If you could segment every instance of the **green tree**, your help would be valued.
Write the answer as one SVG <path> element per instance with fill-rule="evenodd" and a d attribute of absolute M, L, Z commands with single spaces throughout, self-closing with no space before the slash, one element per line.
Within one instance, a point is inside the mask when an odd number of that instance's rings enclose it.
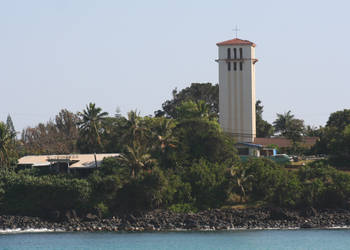
<path fill-rule="evenodd" d="M 105 152 L 122 152 L 124 148 L 124 144 L 127 139 L 128 130 L 126 126 L 125 127 L 126 121 L 127 123 L 126 118 L 120 115 L 120 116 L 111 117 L 107 117 L 104 121 L 104 132 L 101 139 L 104 149 Z"/>
<path fill-rule="evenodd" d="M 100 107 L 96 107 L 95 103 L 89 103 L 84 111 L 78 113 L 80 120 L 78 123 L 81 135 L 80 148 L 81 146 L 82 151 L 89 152 L 100 152 L 103 150 L 103 146 L 101 142 L 101 135 L 103 131 L 103 122 L 108 115 L 108 112 L 102 112 L 102 109 Z"/>
<path fill-rule="evenodd" d="M 192 83 L 191 86 L 184 89 L 179 92 L 175 88 L 172 93 L 173 99 L 165 101 L 162 105 L 163 110 L 159 110 L 155 112 L 155 116 L 165 116 L 169 118 L 173 118 L 177 119 L 178 112 L 177 111 L 177 107 L 181 105 L 183 102 L 190 101 L 197 103 L 202 100 L 207 106 L 206 108 L 209 112 L 211 116 L 218 116 L 219 108 L 218 110 L 219 98 L 219 85 L 213 85 L 210 83 Z"/>
<path fill-rule="evenodd" d="M 259 100 L 257 100 L 256 103 L 256 136 L 259 137 L 271 137 L 274 133 L 274 131 L 273 126 L 262 118 L 263 109 L 262 102 Z"/>
<path fill-rule="evenodd" d="M 294 115 L 292 115 L 290 109 L 287 113 L 281 114 L 277 114 L 277 118 L 273 123 L 275 130 L 275 132 L 279 132 L 283 135 L 286 135 L 288 131 L 289 127 L 289 125 L 294 118 Z"/>
<path fill-rule="evenodd" d="M 156 118 L 154 119 L 156 122 L 156 126 L 153 127 L 153 132 L 154 132 L 158 142 L 158 146 L 159 150 L 161 153 L 165 153 L 168 149 L 173 148 L 175 148 L 177 143 L 178 143 L 177 139 L 174 135 L 173 130 L 176 126 L 174 121 L 172 119 L 160 118 Z"/>
<path fill-rule="evenodd" d="M 349 205 L 347 203 L 350 196 L 350 176 L 346 173 L 338 171 L 334 168 L 329 166 L 323 161 L 317 161 L 303 167 L 299 169 L 298 176 L 303 185 L 303 193 L 301 201 L 301 206 L 306 206 L 324 208 L 335 208 L 346 207 Z"/>
<path fill-rule="evenodd" d="M 10 115 L 8 115 L 7 118 L 6 123 L 6 127 L 8 128 L 10 135 L 11 139 L 12 137 L 10 144 L 12 145 L 8 146 L 12 149 L 11 150 L 9 154 L 9 165 L 15 165 L 17 161 L 18 157 L 17 146 L 18 148 L 17 137 L 17 133 L 14 126 L 12 119 Z"/>
<path fill-rule="evenodd" d="M 141 144 L 145 144 L 149 135 L 150 131 L 148 127 L 146 127 L 144 122 L 142 118 L 136 110 L 128 112 L 128 116 L 124 126 L 126 132 L 123 136 L 123 140 L 125 145 L 133 146 L 134 143 Z"/>
<path fill-rule="evenodd" d="M 299 119 L 294 118 L 294 115 L 291 114 L 291 110 L 286 113 L 282 114 L 277 114 L 277 118 L 273 123 L 275 130 L 275 132 L 280 132 L 281 135 L 286 137 L 287 138 L 292 140 L 294 146 L 297 142 L 301 141 L 305 128 L 304 123 L 304 121 Z"/>
<path fill-rule="evenodd" d="M 16 131 L 14 126 L 13 123 L 12 119 L 10 115 L 8 115 L 7 118 L 6 122 L 6 126 L 7 126 L 10 132 L 12 137 L 16 137 L 17 132 Z"/>
<path fill-rule="evenodd" d="M 212 163 L 202 158 L 202 159 L 195 159 L 191 165 L 184 169 L 182 176 L 185 183 L 190 183 L 191 187 L 192 196 L 194 200 L 196 208 L 203 209 L 214 208 L 219 207 L 223 205 L 227 198 L 226 185 L 227 187 L 227 180 L 226 176 L 227 170 L 227 164 Z"/>
<path fill-rule="evenodd" d="M 338 165 L 347 166 L 350 159 L 350 109 L 345 109 L 342 111 L 338 111 L 331 114 L 329 118 L 325 127 L 321 129 L 320 138 L 316 145 L 316 149 L 318 153 L 329 154 L 331 158 L 332 163 Z"/>
<path fill-rule="evenodd" d="M 152 158 L 151 154 L 149 154 L 145 148 L 137 143 L 136 141 L 132 146 L 127 145 L 126 148 L 126 152 L 120 156 L 119 161 L 127 166 L 130 172 L 130 176 L 135 179 L 139 174 L 141 172 L 145 170 L 151 170 L 151 169 L 156 163 L 155 159 Z"/>
<path fill-rule="evenodd" d="M 173 160 L 176 164 L 185 165 L 191 164 L 193 160 L 202 158 L 212 162 L 216 162 L 220 163 L 226 161 L 226 160 L 233 161 L 237 155 L 234 146 L 233 139 L 224 133 L 222 131 L 217 121 L 210 121 L 206 119 L 199 118 L 195 119 L 185 119 L 178 122 L 174 130 L 174 133 L 179 142 L 176 149 L 176 153 Z"/>
<path fill-rule="evenodd" d="M 7 125 L 2 122 L 0 122 L 0 167 L 9 167 L 9 166 L 11 162 L 11 156 L 15 150 L 13 142 L 15 138 L 15 134 L 13 133 Z"/>
<path fill-rule="evenodd" d="M 321 127 L 312 126 L 308 125 L 308 127 L 307 125 L 304 132 L 305 136 L 314 137 L 320 137 L 322 133 L 322 129 L 324 129 L 320 126 Z"/>
<path fill-rule="evenodd" d="M 133 178 L 126 184 L 123 187 L 117 195 L 116 206 L 115 208 L 120 211 L 127 212 L 138 210 L 145 210 L 158 208 L 162 205 L 164 201 L 164 197 L 167 191 L 168 182 L 163 173 L 160 169 L 154 168 L 152 171 L 146 172 L 142 175 L 138 176 L 138 178 Z"/>
<path fill-rule="evenodd" d="M 251 184 L 251 180 L 255 177 L 251 174 L 247 175 L 247 170 L 245 166 L 241 164 L 237 164 L 239 165 L 233 165 L 230 170 L 231 175 L 234 179 L 240 191 L 240 202 L 245 201 L 246 201 L 246 191 L 247 187 Z"/>
<path fill-rule="evenodd" d="M 176 119 L 179 120 L 197 118 L 201 118 L 213 120 L 214 116 L 210 114 L 210 106 L 203 101 L 201 100 L 200 100 L 196 102 L 192 101 L 185 101 L 180 104 L 176 108 Z"/>

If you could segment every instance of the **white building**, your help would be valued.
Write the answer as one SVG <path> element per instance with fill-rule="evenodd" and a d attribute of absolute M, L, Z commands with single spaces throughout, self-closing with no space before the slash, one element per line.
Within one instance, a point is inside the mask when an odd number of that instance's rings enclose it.
<path fill-rule="evenodd" d="M 220 124 L 224 132 L 230 133 L 238 142 L 246 142 L 253 143 L 256 136 L 256 123 L 255 104 L 256 100 L 255 93 L 255 63 L 258 61 L 255 58 L 255 44 L 249 41 L 236 38 L 234 39 L 218 43 L 217 43 L 219 54 L 217 61 L 219 65 L 219 115 Z"/>

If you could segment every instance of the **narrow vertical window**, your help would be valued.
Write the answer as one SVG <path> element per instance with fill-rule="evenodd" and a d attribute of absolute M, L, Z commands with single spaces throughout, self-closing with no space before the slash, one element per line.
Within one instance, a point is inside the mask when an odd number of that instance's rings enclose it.
<path fill-rule="evenodd" d="M 240 71 L 244 70 L 243 69 L 243 64 L 244 63 L 240 62 Z"/>
<path fill-rule="evenodd" d="M 229 62 L 227 62 L 228 71 L 231 71 L 231 63 Z"/>
<path fill-rule="evenodd" d="M 237 49 L 235 48 L 233 49 L 234 55 L 234 59 L 238 58 L 237 57 Z"/>
<path fill-rule="evenodd" d="M 243 57 L 243 49 L 242 48 L 238 49 L 240 50 L 240 59 L 244 58 Z"/>
<path fill-rule="evenodd" d="M 234 71 L 238 70 L 237 69 L 237 63 L 235 61 L 233 64 Z"/>
<path fill-rule="evenodd" d="M 230 59 L 231 59 L 231 50 L 229 47 L 227 50 L 227 58 Z"/>

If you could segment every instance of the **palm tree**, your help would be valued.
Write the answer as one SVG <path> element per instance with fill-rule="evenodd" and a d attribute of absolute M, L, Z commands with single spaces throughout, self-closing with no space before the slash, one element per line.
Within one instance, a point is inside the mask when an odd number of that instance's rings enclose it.
<path fill-rule="evenodd" d="M 173 129 L 175 126 L 173 120 L 164 118 L 160 118 L 159 121 L 158 125 L 155 132 L 156 133 L 156 137 L 158 141 L 160 149 L 160 152 L 164 153 L 168 148 L 175 148 L 176 146 L 177 140 L 173 134 Z"/>
<path fill-rule="evenodd" d="M 294 115 L 291 114 L 291 110 L 286 113 L 282 114 L 277 114 L 277 118 L 274 122 L 274 127 L 276 132 L 280 132 L 282 136 L 284 136 L 287 138 L 292 140 L 293 147 L 293 151 L 297 151 L 297 142 L 301 141 L 305 130 L 304 121 L 299 119 L 294 118 Z"/>
<path fill-rule="evenodd" d="M 7 125 L 2 122 L 0 122 L 0 166 L 8 166 L 10 162 L 9 160 L 12 148 L 13 143 L 12 143 L 15 137 L 15 134 L 11 132 L 11 131 Z"/>
<path fill-rule="evenodd" d="M 294 118 L 294 115 L 292 115 L 290 109 L 287 113 L 281 114 L 277 114 L 277 118 L 273 123 L 274 127 L 276 132 L 281 132 L 282 135 L 285 135 L 286 131 L 287 132 L 289 125 Z"/>
<path fill-rule="evenodd" d="M 119 160 L 123 163 L 129 168 L 131 178 L 135 178 L 141 171 L 148 169 L 150 169 L 155 162 L 155 159 L 152 159 L 150 154 L 146 152 L 145 148 L 138 144 L 138 143 L 134 142 L 132 146 L 126 146 L 126 151 L 125 153 L 120 155 Z"/>
<path fill-rule="evenodd" d="M 197 109 L 199 117 L 206 118 L 210 120 L 214 120 L 217 119 L 217 114 L 211 111 L 211 106 L 209 104 L 202 100 L 200 100 L 196 102 Z"/>
<path fill-rule="evenodd" d="M 137 110 L 133 111 L 128 112 L 128 118 L 124 127 L 127 131 L 122 138 L 125 144 L 132 146 L 134 142 L 140 144 L 144 143 L 148 132 L 149 133 L 150 133 L 149 129 L 146 127 L 142 119 L 137 111 Z"/>
<path fill-rule="evenodd" d="M 108 115 L 108 113 L 106 112 L 102 112 L 102 110 L 100 107 L 96 107 L 95 103 L 88 103 L 90 104 L 86 106 L 86 109 L 82 111 L 84 112 L 79 112 L 78 115 L 80 117 L 80 121 L 78 123 L 80 129 L 86 136 L 90 138 L 90 140 L 94 145 L 94 138 L 96 138 L 97 145 L 101 148 L 102 148 L 101 140 L 101 136 L 100 138 L 102 124 L 104 120 Z"/>
<path fill-rule="evenodd" d="M 253 175 L 247 175 L 245 166 L 239 165 L 237 166 L 232 166 L 231 169 L 231 176 L 234 177 L 235 180 L 237 185 L 240 189 L 240 202 L 245 201 L 246 199 L 246 186 L 251 178 L 253 178 Z"/>

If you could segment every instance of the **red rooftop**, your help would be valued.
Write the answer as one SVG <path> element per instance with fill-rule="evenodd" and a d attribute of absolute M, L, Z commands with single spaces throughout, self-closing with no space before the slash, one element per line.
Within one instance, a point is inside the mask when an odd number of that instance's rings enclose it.
<path fill-rule="evenodd" d="M 234 39 L 221 42 L 217 43 L 217 46 L 230 45 L 249 45 L 255 47 L 256 45 L 254 43 L 247 40 L 242 40 L 238 38 L 234 38 Z"/>

